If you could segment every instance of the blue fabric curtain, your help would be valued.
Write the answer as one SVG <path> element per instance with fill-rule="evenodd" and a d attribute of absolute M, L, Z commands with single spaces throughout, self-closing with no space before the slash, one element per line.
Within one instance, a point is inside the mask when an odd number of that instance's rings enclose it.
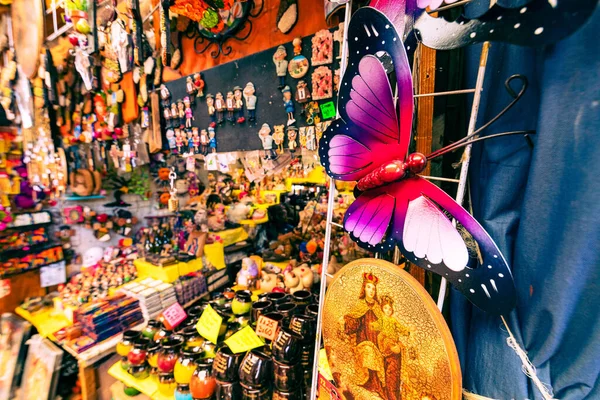
<path fill-rule="evenodd" d="M 600 14 L 599 9 L 577 33 L 550 47 L 535 49 L 493 43 L 487 69 L 484 97 L 479 114 L 479 127 L 499 112 L 511 99 L 504 87 L 504 80 L 516 72 L 529 77 L 530 86 L 526 96 L 516 107 L 488 130 L 486 134 L 525 129 L 537 129 L 532 150 L 521 136 L 488 141 L 474 147 L 470 173 L 474 214 L 497 242 L 512 265 L 518 296 L 518 304 L 508 320 L 511 329 L 535 366 L 542 381 L 551 385 L 557 399 L 600 399 L 600 245 Z M 459 293 L 452 291 L 450 300 L 452 329 L 461 360 L 464 389 L 495 399 L 542 399 L 541 395 L 522 372 L 520 360 L 506 344 L 507 334 L 499 318 L 489 316 L 472 307 Z M 481 46 L 468 48 L 467 87 L 474 87 Z"/>

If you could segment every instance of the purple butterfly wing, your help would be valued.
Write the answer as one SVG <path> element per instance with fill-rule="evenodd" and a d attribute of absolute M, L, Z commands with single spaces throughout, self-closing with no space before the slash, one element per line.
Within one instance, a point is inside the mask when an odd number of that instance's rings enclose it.
<path fill-rule="evenodd" d="M 336 179 L 349 181 L 358 180 L 385 162 L 405 158 L 410 140 L 412 121 L 412 78 L 405 50 L 400 37 L 392 25 L 382 13 L 370 8 L 358 10 L 351 20 L 348 32 L 350 54 L 348 68 L 341 82 L 338 103 L 341 118 L 333 122 L 319 142 L 319 156 L 328 174 Z M 392 88 L 386 70 L 375 53 L 385 52 L 391 56 L 398 87 L 398 101 L 396 107 Z"/>
<path fill-rule="evenodd" d="M 347 211 L 344 222 L 344 227 L 361 247 L 374 251 L 391 250 L 395 243 L 409 261 L 424 269 L 432 271 L 446 278 L 474 304 L 483 310 L 495 314 L 505 315 L 515 306 L 516 294 L 511 272 L 504 258 L 493 240 L 475 219 L 449 196 L 436 186 L 418 176 L 371 190 L 360 195 Z M 443 211 L 447 212 L 459 222 L 477 244 L 469 252 L 467 243 Z"/>

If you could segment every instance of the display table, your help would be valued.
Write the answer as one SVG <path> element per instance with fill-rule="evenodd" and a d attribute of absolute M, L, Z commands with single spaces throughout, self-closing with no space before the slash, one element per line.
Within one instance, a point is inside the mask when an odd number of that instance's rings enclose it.
<path fill-rule="evenodd" d="M 59 330 L 72 325 L 71 321 L 62 313 L 57 312 L 52 308 L 44 308 L 36 312 L 31 313 L 21 307 L 16 307 L 15 313 L 25 319 L 35 327 L 41 337 L 55 340 L 53 333 Z"/>
<path fill-rule="evenodd" d="M 127 386 L 132 387 L 154 400 L 172 400 L 174 396 L 165 396 L 158 391 L 158 382 L 157 377 L 151 376 L 145 379 L 136 379 L 121 367 L 121 362 L 119 361 L 109 368 L 107 373 Z"/>
<path fill-rule="evenodd" d="M 228 229 L 221 231 L 215 232 L 211 232 L 212 235 L 217 236 L 221 239 L 223 248 L 231 245 L 248 239 L 249 237 L 247 231 L 242 227 L 237 227 L 239 228 Z M 213 261 L 208 255 L 207 247 L 214 245 L 212 244 L 205 246 L 205 252 L 209 260 L 215 265 L 216 265 Z"/>

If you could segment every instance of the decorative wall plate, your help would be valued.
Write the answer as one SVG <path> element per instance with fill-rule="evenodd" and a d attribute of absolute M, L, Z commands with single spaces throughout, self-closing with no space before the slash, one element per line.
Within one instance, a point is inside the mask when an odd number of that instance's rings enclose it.
<path fill-rule="evenodd" d="M 340 270 L 330 285 L 325 300 L 323 311 L 323 337 L 330 367 L 338 389 L 347 398 L 363 399 L 408 400 L 415 399 L 460 400 L 462 391 L 462 379 L 457 352 L 446 322 L 428 293 L 411 275 L 389 262 L 373 259 L 360 259 L 350 263 Z"/>
<path fill-rule="evenodd" d="M 17 60 L 26 76 L 31 79 L 35 77 L 38 71 L 37 68 L 44 39 L 43 35 L 44 31 L 43 27 L 44 19 L 43 2 L 39 0 L 21 0 L 14 2 L 11 6 L 11 11 L 14 46 L 16 50 Z"/>
<path fill-rule="evenodd" d="M 298 55 L 291 59 L 288 65 L 288 71 L 291 77 L 297 79 L 301 78 L 305 76 L 309 69 L 309 61 L 304 55 Z"/>

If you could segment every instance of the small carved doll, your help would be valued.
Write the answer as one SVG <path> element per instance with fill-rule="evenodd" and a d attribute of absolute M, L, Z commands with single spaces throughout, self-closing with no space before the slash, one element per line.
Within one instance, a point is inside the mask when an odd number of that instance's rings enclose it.
<path fill-rule="evenodd" d="M 215 103 L 214 103 L 217 115 L 217 122 L 218 124 L 222 124 L 224 122 L 224 118 L 225 104 L 224 98 L 221 92 L 217 92 L 215 99 Z"/>
<path fill-rule="evenodd" d="M 249 121 L 254 122 L 256 118 L 256 106 L 257 98 L 255 94 L 255 88 L 252 82 L 248 82 L 245 87 L 243 93 L 246 104 L 246 108 L 249 114 Z"/>
<path fill-rule="evenodd" d="M 227 92 L 226 102 L 227 114 L 227 121 L 232 122 L 234 122 L 234 111 L 235 103 L 234 96 L 232 91 L 228 91 L 230 92 Z"/>
<path fill-rule="evenodd" d="M 166 135 L 168 141 L 169 147 L 173 151 L 176 147 L 175 133 L 174 133 L 173 129 L 169 129 L 166 134 Z"/>
<path fill-rule="evenodd" d="M 169 91 L 165 85 L 161 83 L 160 88 L 160 93 L 161 99 L 163 102 L 163 104 L 168 104 L 168 102 L 171 96 Z"/>
<path fill-rule="evenodd" d="M 163 110 L 163 114 L 166 124 L 167 127 L 171 127 L 172 125 L 171 109 L 169 106 L 165 106 Z"/>
<path fill-rule="evenodd" d="M 185 106 L 184 104 L 180 99 L 177 104 L 178 109 L 178 113 L 180 128 L 183 128 L 185 125 L 185 117 L 186 119 Z"/>
<path fill-rule="evenodd" d="M 206 129 L 202 129 L 200 133 L 200 152 L 205 155 L 207 154 L 208 143 L 209 143 L 208 133 Z"/>
<path fill-rule="evenodd" d="M 194 147 L 193 134 L 191 130 L 188 130 L 187 133 L 187 152 L 192 152 L 194 151 Z"/>
<path fill-rule="evenodd" d="M 179 114 L 177 106 L 177 102 L 176 104 L 175 102 L 171 104 L 171 119 L 172 125 L 173 127 L 177 127 L 180 125 L 179 118 Z"/>
<path fill-rule="evenodd" d="M 264 159 L 271 160 L 276 158 L 276 153 L 273 149 L 273 138 L 271 135 L 271 130 L 270 126 L 266 123 L 264 123 L 258 133 L 260 139 L 262 143 L 263 149 L 265 153 Z"/>
<path fill-rule="evenodd" d="M 217 143 L 215 135 L 215 131 L 214 128 L 210 127 L 208 128 L 209 140 L 209 146 L 210 150 L 212 153 L 216 153 Z"/>
<path fill-rule="evenodd" d="M 294 126 L 289 126 L 287 129 L 288 143 L 288 147 L 292 153 L 294 152 L 297 147 L 297 141 L 296 141 L 298 133 L 298 128 Z"/>
<path fill-rule="evenodd" d="M 277 75 L 279 79 L 279 89 L 282 89 L 285 85 L 285 78 L 287 74 L 288 65 L 288 61 L 286 60 L 287 54 L 285 47 L 281 45 L 277 49 L 273 57 L 273 61 L 275 65 Z"/>
<path fill-rule="evenodd" d="M 193 145 L 194 154 L 198 154 L 199 153 L 200 143 L 200 139 L 198 129 L 197 127 L 193 127 L 192 129 Z"/>
<path fill-rule="evenodd" d="M 215 117 L 215 113 L 216 113 L 214 97 L 211 93 L 206 96 L 206 101 L 208 109 L 208 113 L 211 121 L 210 126 L 214 127 L 216 126 Z"/>
<path fill-rule="evenodd" d="M 186 79 L 186 90 L 190 99 L 191 99 L 192 105 L 196 96 L 197 90 L 194 84 L 192 76 L 188 76 Z"/>
<path fill-rule="evenodd" d="M 283 125 L 275 125 L 274 127 L 273 140 L 278 147 L 278 152 L 280 155 L 283 151 L 284 134 L 284 130 L 285 126 Z"/>
<path fill-rule="evenodd" d="M 298 103 L 303 104 L 307 102 L 311 98 L 311 94 L 307 84 L 305 80 L 300 80 L 297 85 L 297 91 L 295 95 L 295 99 Z"/>
<path fill-rule="evenodd" d="M 196 89 L 196 97 L 203 97 L 204 95 L 204 91 L 205 83 L 203 79 L 202 78 L 201 73 L 195 73 L 194 76 L 194 85 Z"/>
<path fill-rule="evenodd" d="M 239 124 L 245 123 L 245 119 L 243 109 L 243 103 L 242 88 L 238 86 L 235 86 L 233 90 L 234 90 L 234 108 L 237 114 L 237 118 L 236 122 Z"/>
<path fill-rule="evenodd" d="M 283 90 L 282 89 L 283 97 L 284 107 L 288 117 L 287 126 L 291 125 L 295 122 L 294 115 L 295 108 L 294 103 L 292 99 L 292 95 L 291 90 L 289 86 L 285 86 Z"/>
<path fill-rule="evenodd" d="M 183 144 L 183 140 L 181 132 L 179 129 L 175 129 L 175 140 L 178 153 L 181 154 L 182 152 Z"/>
<path fill-rule="evenodd" d="M 185 127 L 187 128 L 191 128 L 192 124 L 192 120 L 194 119 L 189 97 L 185 97 L 183 101 L 185 108 Z"/>

